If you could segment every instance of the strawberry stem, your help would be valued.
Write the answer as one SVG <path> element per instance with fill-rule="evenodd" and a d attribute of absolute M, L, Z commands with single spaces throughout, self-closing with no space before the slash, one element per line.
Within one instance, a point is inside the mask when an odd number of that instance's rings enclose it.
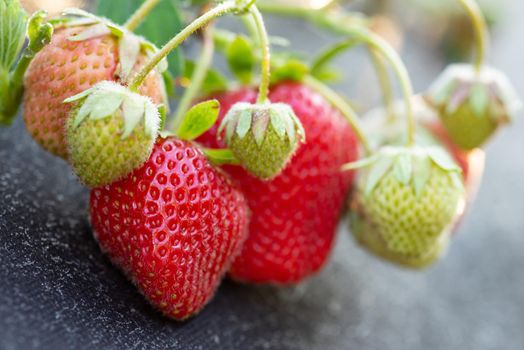
<path fill-rule="evenodd" d="M 124 25 L 125 28 L 130 31 L 134 31 L 143 21 L 155 6 L 158 4 L 160 0 L 146 0 L 133 14 L 126 22 Z"/>
<path fill-rule="evenodd" d="M 396 113 L 394 103 L 394 97 L 391 79 L 383 57 L 381 57 L 379 53 L 372 49 L 368 50 L 373 65 L 378 78 L 379 83 L 382 93 L 383 101 L 387 114 L 389 122 L 396 119 Z"/>
<path fill-rule="evenodd" d="M 270 57 L 269 40 L 268 34 L 261 14 L 256 5 L 252 5 L 250 9 L 257 31 L 259 39 L 259 44 L 262 51 L 261 72 L 261 79 L 259 87 L 259 91 L 257 101 L 257 103 L 262 104 L 267 102 L 271 75 L 270 69 L 271 65 Z"/>
<path fill-rule="evenodd" d="M 235 0 L 231 0 L 222 3 L 200 16 L 186 27 L 174 37 L 152 57 L 150 59 L 140 71 L 134 77 L 129 87 L 132 91 L 136 92 L 147 76 L 170 52 L 176 48 L 192 34 L 199 29 L 204 26 L 212 20 L 228 13 L 245 11 L 246 7 L 240 4 L 239 6 Z M 246 6 L 252 5 L 250 3 Z"/>
<path fill-rule="evenodd" d="M 412 99 L 414 92 L 410 77 L 406 67 L 397 52 L 383 39 L 379 36 L 365 29 L 356 27 L 352 28 L 347 27 L 347 33 L 358 38 L 365 42 L 375 50 L 381 53 L 386 60 L 388 61 L 399 80 L 401 89 L 406 107 L 407 123 L 407 146 L 413 146 L 415 142 L 415 120 Z"/>
<path fill-rule="evenodd" d="M 384 60 L 376 50 L 368 48 L 369 55 L 378 78 L 383 97 L 384 104 L 388 113 L 388 117 L 394 119 L 395 117 L 393 93 L 389 74 L 386 66 Z M 325 66 L 327 64 L 338 55 L 349 49 L 353 48 L 360 43 L 359 40 L 351 39 L 347 39 L 335 44 L 320 54 L 313 62 L 311 66 L 311 75 L 315 76 L 320 73 L 321 73 Z"/>
<path fill-rule="evenodd" d="M 371 149 L 370 144 L 363 130 L 356 113 L 350 105 L 340 97 L 340 95 L 318 80 L 311 76 L 306 76 L 303 82 L 319 93 L 331 103 L 336 108 L 340 110 L 353 129 L 358 139 L 363 147 L 366 154 L 367 155 L 371 154 Z"/>
<path fill-rule="evenodd" d="M 265 12 L 287 16 L 302 18 L 331 31 L 350 36 L 354 40 L 358 40 L 367 44 L 369 48 L 376 51 L 381 54 L 390 65 L 400 81 L 400 86 L 406 106 L 407 122 L 407 145 L 410 146 L 414 145 L 415 139 L 415 121 L 412 101 L 413 89 L 409 74 L 402 60 L 395 50 L 383 39 L 366 28 L 358 18 L 353 18 L 342 11 L 334 13 L 326 9 L 318 10 L 305 9 L 300 7 L 272 5 L 261 3 L 260 8 Z"/>
<path fill-rule="evenodd" d="M 459 0 L 459 1 L 465 9 L 471 19 L 473 27 L 475 32 L 476 48 L 476 53 L 474 61 L 475 67 L 479 73 L 484 63 L 487 49 L 488 45 L 489 37 L 487 26 L 485 18 L 478 4 L 475 0 Z"/>
<path fill-rule="evenodd" d="M 199 59 L 195 64 L 195 68 L 193 74 L 192 74 L 190 83 L 179 102 L 179 106 L 168 130 L 177 130 L 186 113 L 189 109 L 195 97 L 200 89 L 212 62 L 214 51 L 213 29 L 210 25 L 203 29 L 202 32 L 203 37 L 202 48 Z"/>

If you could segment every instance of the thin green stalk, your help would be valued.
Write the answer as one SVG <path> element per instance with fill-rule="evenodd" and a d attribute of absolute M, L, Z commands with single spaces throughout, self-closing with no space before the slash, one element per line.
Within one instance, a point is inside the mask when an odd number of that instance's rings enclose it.
<path fill-rule="evenodd" d="M 179 104 L 174 118 L 172 121 L 171 126 L 167 129 L 172 130 L 177 130 L 199 91 L 205 79 L 207 73 L 212 63 L 214 52 L 213 28 L 210 25 L 203 30 L 203 35 L 202 48 L 199 59 L 197 60 L 190 83 L 179 102 Z"/>
<path fill-rule="evenodd" d="M 304 18 L 310 16 L 313 10 L 302 7 L 296 6 L 291 6 L 272 3 L 265 2 L 257 3 L 257 7 L 263 12 L 265 12 L 281 16 L 293 17 Z"/>
<path fill-rule="evenodd" d="M 261 80 L 260 82 L 257 103 L 261 104 L 267 102 L 269 90 L 271 74 L 270 70 L 271 68 L 269 41 L 268 33 L 264 24 L 263 18 L 260 12 L 257 7 L 253 5 L 250 10 L 258 33 L 260 47 L 262 51 L 261 64 Z"/>
<path fill-rule="evenodd" d="M 231 0 L 220 4 L 214 8 L 199 17 L 180 32 L 155 54 L 136 75 L 129 86 L 132 91 L 138 91 L 139 86 L 141 85 L 147 76 L 159 63 L 163 59 L 173 50 L 179 46 L 183 41 L 196 31 L 214 19 L 220 16 L 240 10 L 237 5 L 236 1 Z"/>
<path fill-rule="evenodd" d="M 134 31 L 143 21 L 151 11 L 159 2 L 161 0 L 146 0 L 134 13 L 126 22 L 123 26 L 130 31 Z"/>
<path fill-rule="evenodd" d="M 475 0 L 459 0 L 459 1 L 465 9 L 471 19 L 472 23 L 475 33 L 476 49 L 476 53 L 474 61 L 475 63 L 475 68 L 480 71 L 484 63 L 486 55 L 488 45 L 489 37 L 487 26 L 484 16 L 478 4 Z"/>
<path fill-rule="evenodd" d="M 378 78 L 379 83 L 381 88 L 384 105 L 388 116 L 388 120 L 392 121 L 396 119 L 396 113 L 394 103 L 394 97 L 392 85 L 388 70 L 385 64 L 384 60 L 376 50 L 369 49 L 368 51 L 376 73 Z"/>
<path fill-rule="evenodd" d="M 383 39 L 370 31 L 364 26 L 357 25 L 348 23 L 347 18 L 343 21 L 339 20 L 344 17 L 326 11 L 316 11 L 306 10 L 300 7 L 272 5 L 260 3 L 260 7 L 262 11 L 273 14 L 305 19 L 322 27 L 339 34 L 347 35 L 354 39 L 357 39 L 367 44 L 370 49 L 378 51 L 391 66 L 399 79 L 404 101 L 406 105 L 407 120 L 408 146 L 414 145 L 415 135 L 415 121 L 412 102 L 413 90 L 412 84 L 407 70 L 402 60 L 395 50 Z"/>
<path fill-rule="evenodd" d="M 371 154 L 371 149 L 370 144 L 363 130 L 356 113 L 350 105 L 340 97 L 340 95 L 318 80 L 310 76 L 306 76 L 304 79 L 304 83 L 318 92 L 325 98 L 335 107 L 340 110 L 353 129 L 364 150 L 367 155 Z"/>
<path fill-rule="evenodd" d="M 367 48 L 369 53 L 376 73 L 378 78 L 382 93 L 385 107 L 390 118 L 395 118 L 393 91 L 389 75 L 389 73 L 383 59 L 376 50 Z M 351 38 L 350 38 L 336 44 L 319 55 L 313 62 L 311 66 L 311 75 L 315 76 L 321 72 L 325 65 L 331 61 L 336 56 L 347 50 L 352 48 L 361 43 L 361 41 Z"/>
<path fill-rule="evenodd" d="M 350 28 L 346 28 L 348 34 L 360 39 L 368 44 L 373 49 L 381 53 L 391 66 L 398 78 L 406 107 L 407 121 L 407 128 L 408 140 L 407 145 L 410 146 L 414 145 L 415 139 L 415 120 L 412 99 L 414 92 L 409 74 L 402 60 L 395 50 L 383 39 L 377 35 L 363 28 Z"/>

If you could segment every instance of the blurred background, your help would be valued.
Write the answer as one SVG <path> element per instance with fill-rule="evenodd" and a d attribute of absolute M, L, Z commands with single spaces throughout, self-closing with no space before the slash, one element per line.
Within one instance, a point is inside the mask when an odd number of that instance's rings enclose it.
<path fill-rule="evenodd" d="M 324 350 L 339 349 L 429 349 L 524 350 L 524 159 L 520 154 L 524 148 L 524 122 L 522 118 L 498 135 L 488 148 L 486 173 L 477 199 L 452 243 L 447 257 L 427 272 L 411 272 L 388 265 L 367 254 L 355 245 L 347 231 L 347 222 L 341 222 L 337 246 L 329 264 L 320 274 L 295 288 L 257 288 L 226 282 L 210 305 L 197 317 L 183 324 L 166 320 L 151 309 L 130 283 L 103 257 L 91 236 L 85 213 L 87 193 L 76 181 L 63 162 L 46 154 L 30 141 L 19 117 L 13 128 L 0 130 L 0 321 L 0 349 L 320 349 Z M 361 0 L 344 2 L 344 6 L 373 16 L 376 29 L 403 54 L 417 90 L 424 90 L 448 62 L 468 59 L 471 48 L 471 32 L 468 21 L 453 0 Z M 483 0 L 482 5 L 492 27 L 493 40 L 489 60 L 510 76 L 520 95 L 524 97 L 524 39 L 524 2 L 520 0 Z M 379 90 L 370 64 L 363 52 L 341 56 L 336 62 L 344 71 L 344 77 L 337 85 L 338 90 L 353 100 L 361 112 L 379 103 Z M 294 49 L 308 56 L 338 39 L 302 21 L 267 16 L 270 34 L 288 37 Z M 27 9 L 46 8 L 51 14 L 71 6 L 93 6 L 89 1 L 59 0 L 24 0 Z M 309 7 L 322 8 L 331 0 L 287 0 Z M 219 22 L 226 28 L 241 28 L 235 19 Z M 191 43 L 186 48 L 190 56 L 198 53 Z"/>

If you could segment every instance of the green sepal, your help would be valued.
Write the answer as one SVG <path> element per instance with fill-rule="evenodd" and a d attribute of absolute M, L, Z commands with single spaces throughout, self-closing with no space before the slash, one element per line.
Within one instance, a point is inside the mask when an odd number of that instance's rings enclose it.
<path fill-rule="evenodd" d="M 433 146 L 435 147 L 427 147 L 426 150 L 427 154 L 431 159 L 434 163 L 444 170 L 452 172 L 461 172 L 461 169 L 449 154 L 448 152 L 441 147 Z"/>
<path fill-rule="evenodd" d="M 413 162 L 413 184 L 417 198 L 421 195 L 424 188 L 431 175 L 431 161 L 428 157 L 420 156 Z"/>
<path fill-rule="evenodd" d="M 218 117 L 220 108 L 220 104 L 218 100 L 214 99 L 212 100 L 204 101 L 194 106 L 187 112 L 178 129 L 175 134 L 181 139 L 188 140 L 194 140 L 211 128 L 215 123 Z"/>
<path fill-rule="evenodd" d="M 229 85 L 228 81 L 219 71 L 212 69 L 208 69 L 205 77 L 202 83 L 201 89 L 201 95 L 210 95 L 214 93 L 222 91 L 226 91 L 229 89 Z M 191 80 L 193 73 L 195 69 L 195 63 L 189 60 L 185 60 L 184 78 Z"/>
<path fill-rule="evenodd" d="M 250 129 L 252 124 L 252 113 L 248 110 L 242 110 L 244 111 L 240 111 L 240 115 L 238 119 L 237 125 L 235 131 L 239 138 L 244 138 Z"/>
<path fill-rule="evenodd" d="M 236 158 L 230 149 L 218 149 L 204 148 L 203 151 L 206 156 L 213 164 L 218 166 L 227 164 L 232 165 L 239 165 L 240 161 Z"/>
<path fill-rule="evenodd" d="M 446 151 L 441 147 L 436 146 L 414 147 L 398 147 L 386 146 L 379 150 L 375 155 L 357 162 L 348 164 L 343 167 L 343 170 L 352 170 L 360 168 L 369 168 L 365 174 L 363 185 L 364 195 L 369 196 L 387 173 L 391 170 L 398 182 L 406 186 L 413 186 L 417 196 L 421 194 L 431 174 L 431 163 L 451 174 L 457 174 L 459 179 L 458 183 L 462 184 L 460 179 L 461 169 Z"/>
<path fill-rule="evenodd" d="M 394 161 L 394 157 L 383 157 L 376 160 L 376 162 L 373 166 L 368 175 L 367 180 L 365 183 L 364 195 L 369 196 L 386 173 L 390 170 L 393 165 Z"/>
<path fill-rule="evenodd" d="M 270 121 L 269 114 L 264 111 L 255 111 L 251 113 L 254 115 L 252 125 L 252 133 L 254 137 L 256 144 L 260 147 L 265 137 L 266 132 Z"/>
<path fill-rule="evenodd" d="M 401 183 L 407 186 L 411 182 L 412 176 L 413 165 L 412 160 L 412 156 L 408 154 L 402 153 L 397 156 L 394 163 L 394 170 L 396 179 Z"/>
<path fill-rule="evenodd" d="M 161 104 L 157 106 L 158 112 L 160 116 L 160 119 L 159 130 L 163 130 L 164 128 L 167 117 L 167 114 L 168 110 L 166 105 L 165 104 Z"/>
<path fill-rule="evenodd" d="M 150 138 L 154 139 L 158 134 L 161 116 L 158 109 L 149 98 L 130 91 L 125 87 L 114 82 L 103 81 L 89 89 L 71 97 L 65 100 L 64 103 L 78 103 L 80 107 L 73 118 L 72 129 L 78 128 L 86 119 L 98 120 L 113 117 L 119 108 L 124 121 L 124 126 L 122 132 L 122 139 L 127 138 L 137 127 L 141 121 L 143 121 L 144 131 Z"/>
<path fill-rule="evenodd" d="M 256 64 L 256 59 L 253 48 L 250 42 L 246 37 L 238 35 L 229 46 L 226 51 L 226 58 L 231 71 L 242 84 L 247 85 L 251 83 L 253 76 L 253 71 Z"/>
<path fill-rule="evenodd" d="M 482 84 L 478 83 L 472 86 L 470 92 L 469 102 L 476 117 L 484 117 L 485 113 L 489 106 L 490 98 L 489 93 L 486 86 Z"/>

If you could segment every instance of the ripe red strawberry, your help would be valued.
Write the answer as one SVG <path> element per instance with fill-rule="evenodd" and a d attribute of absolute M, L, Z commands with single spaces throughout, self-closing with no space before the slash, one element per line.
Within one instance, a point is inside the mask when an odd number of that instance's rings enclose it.
<path fill-rule="evenodd" d="M 248 282 L 285 284 L 296 283 L 316 272 L 323 266 L 331 250 L 338 222 L 344 206 L 344 200 L 352 183 L 353 177 L 352 173 L 344 173 L 339 170 L 344 163 L 356 160 L 358 155 L 358 145 L 355 135 L 339 111 L 335 110 L 324 98 L 310 88 L 299 83 L 283 82 L 273 87 L 268 99 L 275 103 L 281 102 L 289 104 L 302 123 L 306 134 L 306 143 L 302 144 L 290 162 L 280 175 L 270 181 L 262 181 L 248 174 L 240 167 L 227 166 L 226 169 L 239 184 L 245 195 L 253 215 L 249 227 L 249 237 L 244 245 L 240 256 L 234 262 L 230 274 L 234 279 Z M 221 119 L 233 104 L 242 101 L 253 103 L 257 95 L 255 91 L 245 89 L 224 93 L 214 97 L 221 102 Z M 215 127 L 198 140 L 208 146 L 223 146 L 217 144 L 217 128 Z"/>
<path fill-rule="evenodd" d="M 198 312 L 212 297 L 220 281 L 238 253 L 247 233 L 248 211 L 245 198 L 224 172 L 211 165 L 200 150 L 193 143 L 172 138 L 158 140 L 149 160 L 125 179 L 107 186 L 92 190 L 90 200 L 90 218 L 94 233 L 102 249 L 108 253 L 113 263 L 122 269 L 151 303 L 169 317 L 184 319 Z"/>
<path fill-rule="evenodd" d="M 56 29 L 51 42 L 38 53 L 32 61 L 25 76 L 24 119 L 29 133 L 43 148 L 52 153 L 63 158 L 67 158 L 67 148 L 65 140 L 65 122 L 72 105 L 62 103 L 65 99 L 77 94 L 104 80 L 119 81 L 117 74 L 120 62 L 117 38 L 111 34 L 96 37 L 80 41 L 71 41 L 70 38 L 84 31 L 87 27 L 77 26 Z M 164 103 L 165 97 L 163 80 L 159 73 L 154 73 L 149 76 L 140 89 L 140 93 L 150 97 L 157 104 Z M 138 57 L 134 70 L 143 65 L 146 59 L 146 55 L 142 51 Z"/>

